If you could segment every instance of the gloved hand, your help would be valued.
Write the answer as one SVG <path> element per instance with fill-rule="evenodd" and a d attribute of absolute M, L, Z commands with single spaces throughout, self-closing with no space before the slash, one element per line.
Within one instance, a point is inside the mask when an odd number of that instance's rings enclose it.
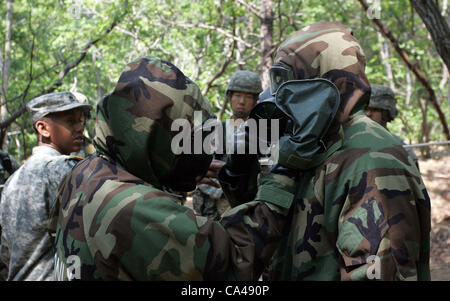
<path fill-rule="evenodd" d="M 240 155 L 234 154 L 228 156 L 226 163 L 220 170 L 218 174 L 218 178 L 225 194 L 229 202 L 232 207 L 236 206 L 242 203 L 252 201 L 256 193 L 257 185 L 257 177 L 260 170 L 258 159 L 256 155 Z"/>
<path fill-rule="evenodd" d="M 223 166 L 224 166 L 225 162 L 221 161 L 222 160 L 213 159 L 209 167 L 206 175 L 198 182 L 197 181 L 197 185 L 202 184 L 206 184 L 217 188 L 221 188 L 220 184 L 219 184 L 215 181 L 212 179 L 217 179 L 218 175 L 218 173 Z"/>
<path fill-rule="evenodd" d="M 219 170 L 218 178 L 225 194 L 229 202 L 232 207 L 244 202 L 252 201 L 257 191 L 257 177 L 260 170 L 258 159 L 258 155 L 249 153 L 250 146 L 249 131 L 244 125 L 240 129 L 235 132 L 234 139 L 234 153 L 227 155 L 224 166 Z M 244 154 L 238 154 L 238 150 L 245 150 Z"/>
<path fill-rule="evenodd" d="M 233 137 L 234 141 L 234 149 L 232 154 L 227 155 L 225 162 L 225 164 L 219 172 L 219 180 L 223 181 L 235 187 L 239 181 L 241 177 L 245 177 L 250 173 L 252 168 L 258 160 L 258 154 L 250 154 L 250 144 L 255 142 L 250 142 L 249 129 L 243 123 L 234 133 Z M 237 153 L 244 151 L 244 154 Z"/>

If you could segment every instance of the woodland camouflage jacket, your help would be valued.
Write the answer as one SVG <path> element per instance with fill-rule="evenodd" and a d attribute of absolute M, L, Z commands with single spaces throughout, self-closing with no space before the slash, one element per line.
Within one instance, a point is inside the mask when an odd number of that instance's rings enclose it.
<path fill-rule="evenodd" d="M 303 174 L 296 193 L 289 226 L 276 250 L 269 273 L 270 280 L 364 280 L 375 278 L 386 280 L 429 280 L 430 201 L 423 181 L 414 163 L 398 141 L 381 126 L 364 115 L 364 109 L 369 100 L 370 88 L 364 72 L 365 58 L 362 48 L 346 27 L 336 22 L 318 22 L 298 31 L 279 47 L 275 61 L 293 69 L 296 79 L 301 79 L 321 77 L 333 81 L 340 93 L 340 108 L 327 136 L 328 145 L 341 141 L 342 146 L 321 165 Z"/>
<path fill-rule="evenodd" d="M 211 109 L 207 100 L 202 97 L 198 86 L 186 77 L 173 65 L 154 57 L 147 57 L 128 64 L 121 76 L 114 92 L 98 103 L 95 142 L 99 156 L 92 156 L 81 162 L 64 178 L 52 211 L 51 232 L 55 235 L 56 257 L 56 275 L 58 279 L 77 278 L 84 280 L 181 280 L 226 279 L 257 280 L 272 255 L 280 236 L 295 190 L 293 181 L 284 176 L 270 175 L 261 179 L 261 198 L 234 208 L 219 223 L 194 214 L 192 210 L 179 204 L 179 199 L 162 185 L 160 180 L 172 172 L 178 158 L 171 150 L 171 121 L 177 118 L 185 118 L 193 125 L 193 111 L 202 111 L 203 121 L 210 116 Z M 81 269 L 79 276 L 71 265 L 77 262 L 76 258 L 80 259 Z M 280 206 L 274 205 L 281 197 L 284 201 Z"/>

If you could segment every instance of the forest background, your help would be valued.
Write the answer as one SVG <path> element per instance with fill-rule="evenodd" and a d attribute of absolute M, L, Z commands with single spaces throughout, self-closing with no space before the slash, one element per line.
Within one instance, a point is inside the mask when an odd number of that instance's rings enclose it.
<path fill-rule="evenodd" d="M 0 147 L 22 162 L 31 155 L 32 148 L 37 145 L 37 138 L 25 107 L 28 101 L 43 94 L 68 90 L 86 95 L 90 104 L 95 108 L 98 101 L 113 89 L 125 65 L 138 57 L 148 55 L 158 56 L 173 63 L 198 84 L 219 118 L 223 121 L 231 115 L 230 105 L 225 102 L 225 90 L 231 76 L 236 70 L 245 69 L 260 73 L 264 88 L 268 86 L 267 70 L 273 63 L 273 58 L 279 45 L 294 32 L 316 21 L 338 21 L 351 27 L 366 54 L 366 73 L 370 83 L 390 86 L 396 94 L 399 116 L 387 126 L 391 132 L 402 137 L 407 144 L 442 141 L 449 141 L 450 91 L 449 81 L 450 55 L 450 19 L 447 0 L 201 0 L 0 0 Z M 431 271 L 433 280 L 450 280 L 450 149 L 448 145 L 414 148 L 420 159 L 421 172 L 432 202 Z M 87 125 L 88 134 L 93 135 L 94 121 L 93 117 Z"/>
<path fill-rule="evenodd" d="M 225 102 L 225 89 L 232 74 L 238 69 L 247 69 L 260 73 L 265 88 L 268 84 L 267 71 L 272 64 L 277 47 L 290 35 L 309 24 L 322 20 L 342 22 L 350 27 L 366 53 L 366 72 L 370 82 L 391 87 L 397 95 L 399 117 L 389 124 L 389 129 L 409 143 L 450 140 L 448 125 L 450 110 L 449 75 L 447 66 L 450 62 L 450 40 L 448 1 L 368 0 L 339 0 L 335 1 L 313 0 L 205 0 L 201 1 L 183 0 L 3 0 L 0 6 L 0 60 L 1 79 L 0 100 L 0 140 L 2 148 L 20 160 L 26 159 L 37 142 L 36 137 L 25 106 L 28 101 L 42 94 L 67 90 L 83 93 L 94 107 L 100 98 L 111 91 L 125 65 L 140 56 L 155 55 L 172 62 L 199 85 L 219 118 L 223 120 L 231 116 L 230 107 Z M 423 156 L 429 156 L 428 147 L 419 150 Z M 92 133 L 94 120 L 88 123 L 88 130 Z"/>

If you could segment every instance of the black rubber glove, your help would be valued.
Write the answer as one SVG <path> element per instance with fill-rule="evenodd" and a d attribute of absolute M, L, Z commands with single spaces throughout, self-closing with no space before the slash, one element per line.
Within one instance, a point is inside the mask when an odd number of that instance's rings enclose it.
<path fill-rule="evenodd" d="M 225 164 L 218 173 L 218 178 L 225 194 L 231 205 L 233 207 L 242 203 L 252 201 L 256 195 L 257 187 L 257 178 L 260 168 L 257 154 L 249 154 L 249 135 L 248 130 L 245 131 L 237 132 L 234 137 L 235 141 L 234 146 L 235 146 L 234 153 L 226 156 Z M 246 153 L 242 154 L 236 153 L 238 149 L 244 149 Z"/>
<path fill-rule="evenodd" d="M 257 154 L 249 154 L 249 145 L 250 141 L 249 136 L 249 131 L 247 127 L 244 127 L 245 130 L 239 130 L 235 131 L 233 136 L 234 142 L 234 148 L 233 153 L 226 156 L 227 157 L 225 161 L 226 163 L 219 172 L 219 180 L 223 181 L 235 187 L 239 181 L 241 177 L 249 174 L 252 167 L 258 160 Z M 244 154 L 238 154 L 238 150 L 240 151 L 244 150 Z"/>

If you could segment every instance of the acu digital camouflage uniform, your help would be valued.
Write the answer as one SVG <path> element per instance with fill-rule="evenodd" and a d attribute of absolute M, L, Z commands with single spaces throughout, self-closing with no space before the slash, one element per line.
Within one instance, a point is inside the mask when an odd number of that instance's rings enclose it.
<path fill-rule="evenodd" d="M 168 175 L 176 177 L 173 173 L 180 156 L 172 153 L 171 141 L 175 133 L 170 130 L 172 121 L 179 118 L 184 118 L 194 125 L 194 111 L 201 111 L 203 122 L 211 115 L 210 103 L 201 95 L 199 88 L 172 64 L 154 57 L 145 57 L 128 64 L 119 79 L 114 92 L 101 100 L 98 105 L 94 143 L 97 149 L 97 154 L 86 159 L 76 166 L 64 179 L 53 209 L 53 218 L 50 227 L 55 236 L 58 279 L 73 279 L 70 256 L 78 256 L 81 263 L 80 279 L 85 280 L 180 280 L 227 279 L 256 280 L 271 256 L 282 231 L 286 216 L 293 199 L 294 183 L 288 178 L 271 174 L 261 179 L 260 196 L 257 200 L 238 206 L 227 212 L 220 223 L 195 214 L 193 210 L 179 204 L 181 200 L 163 184 Z M 284 202 L 279 202 L 281 195 Z"/>
<path fill-rule="evenodd" d="M 398 111 L 396 107 L 396 100 L 394 92 L 388 87 L 380 85 L 372 84 L 371 87 L 371 96 L 370 101 L 368 107 L 376 108 L 384 111 L 382 117 L 385 123 L 389 122 L 395 119 L 398 114 Z M 414 152 L 411 148 L 406 148 L 406 150 L 415 163 L 417 167 L 419 167 L 418 158 Z M 402 145 L 406 145 L 405 144 L 404 140 L 400 137 L 392 133 L 391 133 Z"/>
<path fill-rule="evenodd" d="M 382 280 L 430 280 L 429 266 L 430 230 L 430 201 L 422 179 L 414 163 L 400 144 L 381 126 L 364 115 L 364 110 L 369 100 L 370 87 L 364 72 L 365 56 L 361 47 L 347 27 L 335 22 L 319 22 L 304 28 L 290 37 L 278 49 L 275 61 L 291 68 L 295 79 L 325 78 L 335 84 L 340 94 L 340 108 L 325 138 L 328 147 L 341 139 L 343 145 L 316 168 L 302 172 L 292 210 L 291 223 L 277 247 L 269 272 L 269 280 L 368 280 L 366 272 L 372 264 L 371 255 L 378 256 Z"/>
<path fill-rule="evenodd" d="M 20 165 L 13 157 L 2 151 L 0 151 L 0 196 L 4 186 L 4 184 L 11 174 L 20 167 Z M 6 267 L 0 259 L 0 281 L 6 279 L 7 275 L 7 269 Z M 1 232 L 1 227 L 0 229 L 0 234 Z M 1 239 L 0 242 L 1 244 Z"/>
<path fill-rule="evenodd" d="M 33 149 L 32 156 L 7 180 L 3 191 L 0 206 L 1 246 L 0 247 L 0 260 L 6 265 L 5 280 L 53 280 L 53 261 L 54 255 L 47 227 L 51 205 L 54 200 L 60 182 L 65 174 L 77 163 L 78 159 L 61 154 L 56 150 L 48 146 L 38 146 Z"/>
<path fill-rule="evenodd" d="M 51 205 L 55 198 L 58 187 L 63 177 L 80 159 L 59 153 L 56 149 L 46 145 L 42 145 L 33 148 L 32 155 L 7 181 L 3 190 L 0 205 L 0 221 L 1 233 L 0 260 L 5 266 L 2 274 L 6 280 L 53 280 L 54 253 L 52 251 L 52 244 L 47 229 Z M 40 96 L 27 103 L 27 107 L 34 125 L 37 121 L 51 113 L 65 111 L 77 108 L 85 110 L 90 109 L 89 105 L 79 103 L 71 92 L 58 92 Z"/>

